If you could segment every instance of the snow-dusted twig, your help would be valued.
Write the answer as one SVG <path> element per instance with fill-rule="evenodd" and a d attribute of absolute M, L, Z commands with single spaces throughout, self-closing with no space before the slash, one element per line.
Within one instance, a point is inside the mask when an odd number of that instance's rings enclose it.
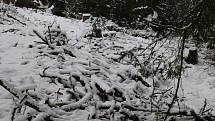
<path fill-rule="evenodd" d="M 17 21 L 21 24 L 25 26 L 27 25 L 27 24 L 19 20 L 13 16 L 8 14 L 7 15 L 8 17 L 13 19 Z"/>
<path fill-rule="evenodd" d="M 39 33 L 38 31 L 34 30 L 32 31 L 44 42 L 42 43 L 47 45 L 52 49 L 56 48 L 55 47 L 55 46 L 51 44 L 49 40 Z"/>
<path fill-rule="evenodd" d="M 20 109 L 22 105 L 25 101 L 25 100 L 27 97 L 27 95 L 25 95 L 18 103 L 16 107 L 15 106 L 12 112 L 11 121 L 14 121 L 17 109 Z"/>
<path fill-rule="evenodd" d="M 184 30 L 183 33 L 183 37 L 181 41 L 181 46 L 180 59 L 180 63 L 179 74 L 177 85 L 174 96 L 168 109 L 166 115 L 164 119 L 164 121 L 166 121 L 167 118 L 170 112 L 172 107 L 175 102 L 175 100 L 176 100 L 178 96 L 178 92 L 181 82 L 182 75 L 183 65 L 184 56 L 182 55 L 184 55 L 185 41 L 187 37 L 186 33 L 187 35 L 187 30 Z"/>

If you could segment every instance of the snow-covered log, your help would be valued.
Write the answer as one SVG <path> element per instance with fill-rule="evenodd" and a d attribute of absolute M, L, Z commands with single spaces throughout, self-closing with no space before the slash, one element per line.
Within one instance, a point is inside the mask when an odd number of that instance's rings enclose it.
<path fill-rule="evenodd" d="M 66 111 L 69 111 L 81 108 L 81 107 L 85 105 L 82 105 L 92 98 L 92 92 L 88 92 L 83 98 L 78 101 L 74 103 L 68 104 L 69 105 L 62 106 L 62 109 Z"/>
<path fill-rule="evenodd" d="M 88 101 L 92 98 L 93 94 L 93 93 L 90 86 L 89 82 L 86 80 L 84 80 L 85 84 L 85 89 L 86 87 L 87 92 L 84 97 L 83 97 L 78 101 L 77 102 L 62 106 L 61 109 L 66 110 L 64 111 L 69 111 L 80 108 Z"/>

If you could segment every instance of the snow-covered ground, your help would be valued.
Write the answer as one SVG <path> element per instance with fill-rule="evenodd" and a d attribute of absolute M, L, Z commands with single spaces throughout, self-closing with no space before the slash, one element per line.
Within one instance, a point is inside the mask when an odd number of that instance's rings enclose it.
<path fill-rule="evenodd" d="M 215 91 L 215 69 L 214 65 L 207 64 L 205 59 L 201 59 L 205 56 L 200 53 L 199 60 L 200 62 L 196 65 L 186 65 L 189 67 L 185 69 L 182 81 L 182 88 L 183 96 L 186 97 L 185 101 L 189 106 L 197 111 L 199 111 L 204 105 L 205 99 L 207 102 L 207 108 L 211 108 L 214 109 L 215 105 L 215 95 L 214 97 Z M 205 52 L 205 51 L 206 50 L 202 51 Z"/>
<path fill-rule="evenodd" d="M 12 10 L 8 10 L 6 13 L 14 17 L 27 25 L 24 25 L 18 21 L 9 17 L 5 17 L 4 13 L 0 11 L 0 78 L 9 81 L 19 89 L 26 88 L 37 88 L 40 92 L 45 94 L 47 90 L 58 92 L 60 87 L 57 85 L 50 85 L 50 80 L 40 77 L 40 75 L 44 69 L 48 67 L 57 70 L 56 68 L 73 69 L 71 71 L 78 73 L 82 71 L 93 74 L 90 69 L 87 72 L 88 67 L 84 66 L 88 64 L 91 65 L 94 70 L 101 70 L 104 75 L 100 77 L 95 74 L 91 78 L 96 81 L 93 83 L 100 83 L 99 80 L 106 80 L 110 79 L 110 83 L 115 83 L 124 89 L 133 89 L 137 84 L 132 80 L 127 80 L 121 84 L 120 80 L 114 75 L 121 74 L 126 76 L 127 72 L 136 73 L 135 67 L 128 66 L 118 63 L 113 63 L 107 58 L 115 58 L 112 52 L 117 52 L 117 46 L 122 50 L 128 50 L 134 47 L 146 46 L 149 40 L 138 37 L 133 37 L 121 32 L 116 33 L 115 37 L 103 39 L 96 38 L 89 41 L 87 38 L 83 38 L 83 36 L 90 32 L 92 28 L 91 22 L 83 22 L 80 20 L 72 19 L 68 19 L 51 15 L 51 14 L 29 9 L 23 9 L 11 7 Z M 215 72 L 214 68 L 204 64 L 204 60 L 200 58 L 200 63 L 197 65 L 187 65 L 190 67 L 185 69 L 182 81 L 182 91 L 181 96 L 185 96 L 184 103 L 198 111 L 203 105 L 206 98 L 209 106 L 213 108 L 215 104 L 215 96 L 213 95 L 215 92 Z M 65 31 L 70 41 L 69 43 L 74 53 L 78 58 L 69 57 L 62 55 L 68 61 L 64 62 L 59 59 L 63 59 L 59 56 L 54 59 L 40 54 L 40 52 L 45 52 L 44 46 L 36 44 L 35 41 L 41 41 L 39 37 L 34 34 L 32 30 L 36 30 L 41 33 L 47 29 L 47 27 L 53 23 L 61 26 L 61 30 Z M 11 116 L 14 105 L 13 97 L 4 88 L 0 87 L 0 121 L 9 121 Z M 88 111 L 84 110 L 77 110 L 72 113 L 69 118 L 73 121 L 83 121 L 88 119 Z M 111 84 L 107 85 L 101 85 L 107 90 Z M 101 65 L 107 68 L 102 71 Z M 71 66 L 71 63 L 78 63 L 75 65 Z M 111 79 L 116 80 L 116 82 L 111 81 Z M 2 18 L 8 19 L 6 21 Z M 92 61 L 98 61 L 95 63 Z M 82 64 L 83 66 L 78 66 Z"/>
<path fill-rule="evenodd" d="M 59 17 L 54 16 L 48 13 L 39 12 L 35 12 L 35 10 L 18 9 L 10 5 L 10 10 L 6 11 L 9 15 L 15 16 L 19 20 L 27 25 L 23 25 L 17 21 L 11 18 L 5 16 L 3 12 L 0 13 L 0 21 L 4 22 L 0 26 L 0 44 L 1 42 L 0 49 L 0 78 L 11 81 L 11 83 L 21 88 L 27 86 L 25 87 L 32 86 L 36 86 L 39 88 L 44 89 L 49 88 L 57 91 L 56 87 L 49 86 L 47 82 L 42 81 L 39 74 L 44 67 L 49 65 L 43 65 L 48 64 L 53 65 L 49 58 L 37 57 L 39 55 L 37 47 L 35 50 L 34 46 L 36 46 L 34 41 L 42 41 L 33 33 L 33 29 L 37 30 L 41 33 L 46 30 L 48 26 L 55 22 L 60 25 L 61 29 L 66 31 L 69 37 L 75 41 L 81 39 L 77 37 L 84 36 L 80 34 L 84 34 L 90 30 L 89 24 L 81 22 L 80 20 L 71 19 L 67 19 Z M 9 121 L 11 113 L 14 103 L 10 94 L 1 87 L 0 88 L 0 121 Z M 3 19 L 1 18 L 7 18 L 8 21 Z M 8 6 L 4 5 L 7 10 Z M 33 48 L 29 47 L 33 45 Z M 2 3 L 0 6 L 2 7 Z"/>

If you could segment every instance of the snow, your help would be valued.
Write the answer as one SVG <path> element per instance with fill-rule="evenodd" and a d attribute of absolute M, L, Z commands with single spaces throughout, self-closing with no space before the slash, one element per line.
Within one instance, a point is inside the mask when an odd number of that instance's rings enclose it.
<path fill-rule="evenodd" d="M 154 10 L 153 14 L 149 14 L 147 18 L 146 19 L 146 20 L 151 21 L 155 20 L 158 16 L 157 12 L 155 11 Z"/>
<path fill-rule="evenodd" d="M 57 84 L 50 84 L 53 80 L 41 78 L 40 74 L 45 74 L 52 77 L 56 76 L 62 80 L 56 83 L 63 83 L 63 86 L 73 87 L 71 85 L 76 85 L 75 90 L 86 96 L 77 102 L 61 107 L 69 110 L 79 107 L 84 103 L 92 98 L 95 90 L 96 93 L 96 87 L 86 88 L 82 88 L 79 83 L 75 82 L 74 75 L 91 75 L 90 77 L 80 76 L 80 80 L 84 80 L 84 83 L 91 86 L 97 84 L 106 92 L 112 92 L 116 89 L 121 91 L 127 100 L 126 103 L 132 105 L 132 101 L 130 99 L 134 90 L 141 92 L 143 97 L 149 97 L 150 95 L 151 88 L 146 87 L 139 81 L 129 78 L 135 75 L 141 75 L 133 65 L 128 65 L 126 60 L 122 63 L 115 62 L 110 59 L 116 59 L 120 56 L 116 54 L 136 48 L 146 47 L 152 40 L 139 37 L 129 36 L 130 33 L 113 31 L 104 31 L 104 34 L 109 35 L 102 39 L 98 38 L 89 39 L 83 37 L 86 35 L 93 29 L 91 23 L 83 22 L 80 20 L 63 18 L 55 16 L 47 12 L 31 9 L 23 9 L 10 6 L 6 6 L 7 13 L 14 16 L 19 20 L 26 23 L 26 27 L 17 21 L 7 17 L 2 13 L 0 11 L 0 20 L 2 16 L 10 21 L 1 21 L 5 24 L 0 24 L 0 79 L 8 80 L 12 84 L 20 91 L 27 90 L 31 90 L 36 89 L 35 93 L 28 92 L 31 94 L 39 94 L 43 97 L 48 96 L 52 101 L 56 99 L 56 93 L 59 92 L 59 99 L 64 99 L 66 95 L 60 95 L 60 92 L 64 93 L 67 90 L 61 90 L 62 87 Z M 208 101 L 208 107 L 214 108 L 215 100 L 215 96 L 213 95 L 215 92 L 215 68 L 204 63 L 204 59 L 200 59 L 200 63 L 197 65 L 193 65 L 185 64 L 186 68 L 183 75 L 180 96 L 184 97 L 184 103 L 198 112 L 204 103 L 205 99 Z M 46 54 L 53 53 L 53 50 L 49 49 L 44 45 L 39 45 L 34 42 L 37 41 L 41 42 L 40 38 L 33 33 L 33 29 L 43 33 L 48 29 L 46 28 L 53 24 L 59 25 L 61 29 L 65 32 L 70 41 L 68 42 L 71 46 L 54 50 L 54 52 L 61 53 L 57 56 L 43 56 Z M 15 106 L 12 96 L 0 86 L 0 121 L 10 121 L 11 109 Z M 68 116 L 64 116 L 65 120 L 70 119 L 74 121 L 88 121 L 89 112 L 94 112 L 94 107 L 89 107 L 89 110 L 75 110 Z M 172 51 L 170 47 L 172 44 L 166 43 L 165 47 L 158 53 L 162 53 L 171 55 Z M 114 105 L 121 105 L 111 101 L 107 101 L 102 104 L 110 106 L 112 109 Z M 70 50 L 76 57 L 72 57 L 62 53 L 65 49 Z M 40 120 L 41 117 L 49 115 L 49 112 L 39 114 L 36 120 Z M 154 34 L 147 31 L 135 30 L 134 33 L 138 32 L 142 34 Z M 151 85 L 152 81 L 146 78 L 142 79 Z M 155 14 L 150 16 L 150 19 L 157 17 L 156 12 Z M 162 82 L 164 84 L 169 86 L 169 82 Z M 142 102 L 136 99 L 136 104 L 141 103 Z M 163 81 L 159 78 L 156 78 L 157 81 Z M 20 116 L 19 120 L 21 121 L 23 117 Z M 41 72 L 45 69 L 47 69 L 45 72 Z M 91 83 L 87 82 L 92 79 Z M 60 120 L 64 121 L 64 119 L 55 119 Z M 47 110 L 45 106 L 43 110 Z M 57 100 L 56 103 L 61 102 Z M 148 68 L 146 64 L 145 68 Z"/>
<path fill-rule="evenodd" d="M 38 30 L 42 32 L 45 31 L 46 27 L 54 22 L 60 25 L 62 29 L 66 31 L 71 39 L 78 40 L 78 38 L 84 34 L 89 31 L 89 24 L 83 23 L 80 21 L 72 19 L 66 19 L 59 17 L 54 16 L 48 13 L 44 13 L 40 11 L 36 12 L 36 10 L 30 9 L 26 9 L 16 8 L 12 6 L 11 7 L 13 10 L 8 10 L 7 13 L 16 17 L 23 22 L 27 24 L 27 26 L 22 25 L 16 21 L 6 18 L 13 22 L 11 23 L 6 21 L 4 25 L 0 24 L 0 44 L 1 42 L 0 49 L 0 78 L 3 79 L 10 80 L 16 85 L 18 89 L 22 90 L 27 89 L 31 89 L 37 87 L 41 89 L 46 89 L 47 87 L 51 90 L 56 90 L 55 87 L 56 86 L 50 87 L 47 82 L 42 81 L 39 75 L 41 71 L 44 67 L 40 67 L 43 66 L 53 65 L 55 62 L 51 62 L 49 58 L 41 57 L 35 58 L 38 54 L 38 49 L 34 48 L 29 48 L 29 45 L 36 46 L 34 41 L 42 41 L 38 37 L 34 35 L 33 30 L 34 29 Z M 0 86 L 0 92 L 1 90 L 0 97 L 0 121 L 10 121 L 11 108 L 13 107 L 13 101 L 11 96 Z M 8 31 L 9 29 L 17 29 L 13 32 Z M 1 12 L 0 16 L 4 16 Z M 46 58 L 42 60 L 41 58 Z"/>
<path fill-rule="evenodd" d="M 188 65 L 192 67 L 187 69 L 186 69 L 184 73 L 184 76 L 182 80 L 182 86 L 184 90 L 184 97 L 186 97 L 186 103 L 195 110 L 198 111 L 201 109 L 204 104 L 204 101 L 207 100 L 208 106 L 206 107 L 210 108 L 214 108 L 215 104 L 215 98 L 213 94 L 215 93 L 215 75 L 214 77 L 215 72 L 214 69 L 212 70 L 208 69 L 210 68 L 215 68 L 213 67 L 208 67 L 208 65 L 199 64 L 199 65 L 192 66 L 194 65 Z M 213 75 L 210 75 L 211 74 Z"/>
<path fill-rule="evenodd" d="M 83 13 L 83 16 L 91 16 L 91 14 L 87 13 Z"/>

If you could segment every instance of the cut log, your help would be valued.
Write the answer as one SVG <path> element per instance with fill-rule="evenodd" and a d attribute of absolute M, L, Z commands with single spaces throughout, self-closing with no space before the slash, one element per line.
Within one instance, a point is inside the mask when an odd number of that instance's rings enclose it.
<path fill-rule="evenodd" d="M 91 14 L 87 13 L 83 13 L 82 16 L 82 21 L 84 22 L 91 17 Z"/>
<path fill-rule="evenodd" d="M 190 48 L 188 56 L 185 60 L 188 64 L 193 64 L 194 65 L 198 63 L 198 52 L 196 47 L 192 47 L 194 48 Z"/>

